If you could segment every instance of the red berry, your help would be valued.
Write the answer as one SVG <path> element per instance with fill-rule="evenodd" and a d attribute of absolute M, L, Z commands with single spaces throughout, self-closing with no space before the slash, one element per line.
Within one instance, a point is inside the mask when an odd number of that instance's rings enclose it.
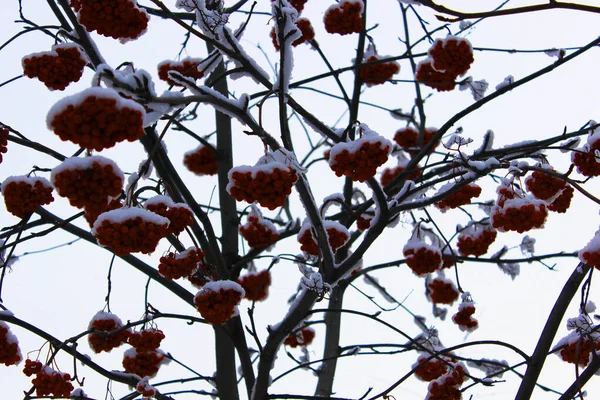
<path fill-rule="evenodd" d="M 25 218 L 32 213 L 37 210 L 40 206 L 51 203 L 54 199 L 52 195 L 53 187 L 49 181 L 40 177 L 12 176 L 2 182 L 1 188 L 7 211 L 20 218 Z"/>
<path fill-rule="evenodd" d="M 315 336 L 315 330 L 307 327 L 300 330 L 287 336 L 285 340 L 284 339 L 284 344 L 291 347 L 306 346 L 312 343 Z"/>
<path fill-rule="evenodd" d="M 103 351 L 110 352 L 112 349 L 120 346 L 126 342 L 131 332 L 130 329 L 123 329 L 123 323 L 117 316 L 111 313 L 100 311 L 93 317 L 88 326 L 89 331 L 90 330 L 100 331 L 97 333 L 91 333 L 88 337 L 88 343 L 94 352 L 99 353 Z"/>
<path fill-rule="evenodd" d="M 200 291 L 196 295 L 194 299 L 194 303 L 201 316 L 209 323 L 216 325 L 222 325 L 232 318 L 236 312 L 236 307 L 244 296 L 246 291 L 237 283 L 232 281 L 207 282 Z"/>
<path fill-rule="evenodd" d="M 218 171 L 218 161 L 215 152 L 208 147 L 201 145 L 197 148 L 184 154 L 184 163 L 188 170 L 199 176 L 206 175 L 215 175 Z"/>
<path fill-rule="evenodd" d="M 239 278 L 237 282 L 241 285 L 245 292 L 245 298 L 251 301 L 260 301 L 265 300 L 268 296 L 268 289 L 271 283 L 271 276 L 269 270 L 264 270 L 260 272 L 251 272 Z"/>
<path fill-rule="evenodd" d="M 363 27 L 362 13 L 364 8 L 363 2 L 360 0 L 342 0 L 337 4 L 333 5 L 326 10 L 324 16 L 324 20 L 325 28 L 328 33 L 344 35 L 355 33 L 359 33 Z"/>

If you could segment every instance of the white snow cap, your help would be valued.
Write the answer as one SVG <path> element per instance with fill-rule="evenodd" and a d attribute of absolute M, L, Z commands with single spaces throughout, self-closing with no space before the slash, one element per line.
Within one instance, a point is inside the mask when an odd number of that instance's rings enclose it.
<path fill-rule="evenodd" d="M 24 176 L 10 176 L 2 182 L 1 187 L 2 194 L 4 194 L 6 188 L 9 184 L 13 183 L 19 183 L 23 182 L 33 187 L 37 182 L 41 183 L 45 187 L 53 187 L 51 183 L 46 179 L 42 177 L 29 177 L 22 175 Z"/>
<path fill-rule="evenodd" d="M 95 155 L 97 156 L 79 157 L 72 157 L 65 160 L 51 171 L 51 180 L 54 185 L 54 183 L 57 175 L 66 170 L 84 170 L 91 169 L 93 165 L 97 163 L 102 167 L 111 166 L 114 173 L 123 183 L 125 179 L 123 173 L 115 162 L 103 156 Z"/>
<path fill-rule="evenodd" d="M 152 223 L 156 225 L 169 225 L 170 221 L 166 218 L 142 208 L 130 207 L 126 207 L 114 210 L 113 210 L 100 214 L 100 215 L 95 222 L 91 231 L 93 235 L 96 235 L 97 229 L 102 226 L 103 222 L 106 221 L 113 223 L 120 224 L 136 218 L 141 218 L 146 222 Z"/>

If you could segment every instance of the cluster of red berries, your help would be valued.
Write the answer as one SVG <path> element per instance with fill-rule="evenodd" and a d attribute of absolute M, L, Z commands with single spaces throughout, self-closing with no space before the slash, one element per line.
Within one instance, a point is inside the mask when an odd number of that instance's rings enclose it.
<path fill-rule="evenodd" d="M 303 43 L 308 42 L 314 39 L 315 33 L 313 28 L 310 22 L 307 18 L 300 18 L 294 22 L 301 34 L 301 37 L 292 42 L 292 46 L 297 46 Z M 279 51 L 280 47 L 278 40 L 277 33 L 274 27 L 271 31 L 271 36 L 272 42 L 276 50 Z"/>
<path fill-rule="evenodd" d="M 443 361 L 439 359 L 433 358 L 427 361 L 426 360 L 430 357 L 427 355 L 420 355 L 417 361 L 412 367 L 414 371 L 415 376 L 422 381 L 429 382 L 439 378 L 443 375 L 447 373 L 448 369 L 448 365 Z"/>
<path fill-rule="evenodd" d="M 193 225 L 193 213 L 187 205 L 183 203 L 174 203 L 169 197 L 160 195 L 162 196 L 156 196 L 148 200 L 144 203 L 144 206 L 147 210 L 166 218 L 169 220 L 169 225 L 167 230 L 167 234 L 172 234 L 177 235 L 184 231 L 186 227 Z"/>
<path fill-rule="evenodd" d="M 215 175 L 218 171 L 218 163 L 215 151 L 203 145 L 201 145 L 195 149 L 184 154 L 184 164 L 187 168 L 190 171 L 197 175 Z"/>
<path fill-rule="evenodd" d="M 70 381 L 72 377 L 67 373 L 63 373 L 56 371 L 48 366 L 43 367 L 40 362 L 33 362 L 40 365 L 32 366 L 31 367 L 30 371 L 36 370 L 36 376 L 33 378 L 32 383 L 36 390 L 36 396 L 40 397 L 45 396 L 51 396 L 54 398 L 70 398 L 74 387 Z M 25 374 L 31 377 L 31 372 L 29 375 Z"/>
<path fill-rule="evenodd" d="M 441 211 L 445 211 L 448 209 L 453 209 L 465 205 L 470 204 L 472 199 L 477 197 L 481 194 L 482 188 L 475 184 L 467 184 L 459 189 L 459 190 L 449 195 L 440 201 L 435 204 Z"/>
<path fill-rule="evenodd" d="M 436 278 L 427 284 L 429 291 L 429 296 L 431 300 L 434 304 L 446 304 L 450 305 L 454 303 L 458 298 L 460 294 L 453 283 L 446 279 L 440 278 Z"/>
<path fill-rule="evenodd" d="M 336 176 L 346 176 L 355 181 L 363 182 L 375 175 L 377 168 L 386 162 L 393 146 L 390 141 L 377 134 L 365 134 L 360 138 L 351 142 L 342 142 L 335 144 L 331 150 L 329 161 L 330 168 L 335 172 Z"/>
<path fill-rule="evenodd" d="M 147 399 L 153 398 L 156 394 L 156 389 L 152 386 L 149 383 L 147 379 L 141 379 L 136 386 L 136 392 L 141 393 L 144 399 L 149 398 Z"/>
<path fill-rule="evenodd" d="M 358 217 L 356 221 L 357 227 L 360 231 L 364 231 L 370 228 L 373 217 L 372 215 L 364 214 L 363 214 Z"/>
<path fill-rule="evenodd" d="M 591 358 L 592 348 L 596 351 L 600 350 L 600 341 L 595 341 L 593 345 L 589 338 L 578 337 L 580 338 L 577 340 L 573 340 L 560 350 L 560 356 L 563 361 L 574 364 L 578 364 L 583 367 L 587 366 Z"/>
<path fill-rule="evenodd" d="M 170 252 L 167 255 L 160 258 L 160 262 L 158 268 L 159 273 L 163 276 L 169 279 L 177 279 L 190 276 L 196 269 L 203 260 L 204 254 L 202 250 L 198 248 L 191 248 L 181 253 L 177 254 Z"/>
<path fill-rule="evenodd" d="M 583 147 L 583 148 L 573 152 L 571 158 L 579 173 L 585 176 L 592 177 L 600 175 L 600 164 L 596 157 L 596 151 L 600 150 L 600 136 L 592 134 L 588 138 L 587 145 Z"/>
<path fill-rule="evenodd" d="M 88 338 L 88 342 L 93 351 L 97 353 L 104 351 L 109 352 L 113 349 L 118 347 L 127 342 L 128 338 L 131 333 L 130 329 L 123 329 L 123 323 L 117 316 L 111 313 L 100 311 L 93 317 L 88 326 L 88 330 L 94 330 L 99 332 L 89 334 Z"/>
<path fill-rule="evenodd" d="M 110 247 L 113 252 L 118 256 L 124 256 L 134 252 L 141 252 L 147 254 L 152 253 L 161 239 L 167 236 L 167 232 L 169 220 L 147 210 L 136 208 L 122 208 L 103 213 L 97 219 L 92 229 L 92 233 L 96 238 L 100 245 Z"/>
<path fill-rule="evenodd" d="M 164 61 L 158 64 L 158 75 L 160 79 L 166 82 L 170 85 L 177 86 L 178 84 L 170 78 L 168 72 L 171 71 L 175 71 L 186 77 L 192 78 L 196 80 L 200 79 L 204 76 L 204 72 L 198 69 L 198 65 L 202 62 L 202 59 L 196 58 L 191 58 L 187 57 L 179 61 Z"/>
<path fill-rule="evenodd" d="M 533 196 L 541 200 L 549 200 L 553 198 L 566 187 L 567 183 L 563 180 L 546 173 L 538 171 L 534 171 L 525 181 L 526 187 Z"/>
<path fill-rule="evenodd" d="M 397 130 L 394 136 L 394 140 L 398 145 L 401 148 L 413 156 L 417 154 L 421 149 L 432 141 L 437 133 L 437 129 L 433 128 L 428 128 L 424 130 L 422 144 L 419 144 L 419 132 L 411 127 L 408 127 Z M 433 152 L 440 142 L 438 140 L 433 146 L 430 151 Z"/>
<path fill-rule="evenodd" d="M 229 182 L 227 189 L 231 196 L 238 201 L 245 201 L 249 203 L 257 202 L 262 206 L 272 210 L 282 206 L 284 203 L 298 177 L 294 169 L 277 162 L 273 162 L 252 167 L 242 166 L 232 168 L 229 172 Z"/>
<path fill-rule="evenodd" d="M 448 72 L 436 70 L 433 66 L 433 61 L 431 58 L 427 58 L 417 64 L 416 71 L 416 80 L 425 84 L 425 85 L 435 89 L 438 91 L 451 91 L 456 87 L 455 76 Z"/>
<path fill-rule="evenodd" d="M 478 327 L 478 320 L 472 317 L 476 310 L 473 301 L 464 301 L 464 300 L 459 306 L 458 312 L 453 315 L 452 319 L 458 326 L 461 331 L 465 331 L 470 332 L 474 330 Z"/>
<path fill-rule="evenodd" d="M 437 39 L 430 48 L 428 52 L 429 57 L 419 63 L 417 67 L 416 75 L 416 79 L 422 82 L 426 85 L 440 91 L 449 91 L 454 89 L 455 85 L 455 81 L 457 77 L 466 73 L 474 60 L 472 47 L 468 40 L 454 36 L 449 36 L 444 39 Z"/>
<path fill-rule="evenodd" d="M 25 218 L 41 206 L 51 203 L 54 199 L 52 195 L 53 188 L 51 184 L 48 180 L 38 177 L 12 176 L 3 181 L 1 189 L 4 199 L 7 211 L 19 218 Z"/>
<path fill-rule="evenodd" d="M 0 364 L 4 364 L 7 366 L 18 364 L 22 359 L 16 336 L 11 332 L 9 326 L 1 320 L 0 322 Z"/>
<path fill-rule="evenodd" d="M 30 359 L 26 359 L 25 361 L 25 365 L 23 369 L 23 373 L 28 377 L 29 377 L 42 371 L 43 369 L 43 365 L 42 363 L 38 361 L 34 361 Z"/>
<path fill-rule="evenodd" d="M 364 7 L 362 0 L 343 0 L 338 3 L 330 7 L 325 11 L 324 18 L 324 23 L 327 33 L 345 35 L 355 33 L 359 33 L 363 27 L 362 15 Z"/>
<path fill-rule="evenodd" d="M 137 352 L 145 352 L 155 350 L 159 348 L 161 342 L 165 337 L 165 336 L 162 330 L 154 329 L 147 329 L 140 331 L 131 333 L 128 338 L 128 342 L 131 346 L 135 348 Z"/>
<path fill-rule="evenodd" d="M 396 62 L 384 62 L 365 66 L 360 68 L 359 72 L 359 76 L 363 83 L 369 86 L 379 85 L 384 83 L 389 80 L 400 71 L 400 65 Z M 378 55 L 372 55 L 366 59 L 365 63 L 375 62 L 379 60 Z"/>
<path fill-rule="evenodd" d="M 429 245 L 418 239 L 412 239 L 403 247 L 403 253 L 406 258 L 406 263 L 417 276 L 422 276 L 434 272 L 442 266 L 442 255 L 440 249 L 434 246 Z"/>
<path fill-rule="evenodd" d="M 85 57 L 78 46 L 74 44 L 58 44 L 53 46 L 51 51 L 31 54 L 23 58 L 22 63 L 25 75 L 31 79 L 36 78 L 47 86 L 50 90 L 64 90 L 70 83 L 79 81 L 83 73 L 83 69 L 87 63 Z"/>
<path fill-rule="evenodd" d="M 348 230 L 338 222 L 329 220 L 324 221 L 324 227 L 327 234 L 329 245 L 334 253 L 348 241 L 350 237 Z M 297 240 L 301 245 L 301 250 L 311 255 L 316 256 L 319 254 L 319 247 L 317 243 L 314 239 L 311 230 L 311 224 L 307 221 L 302 226 L 297 236 Z"/>
<path fill-rule="evenodd" d="M 544 224 L 548 213 L 546 205 L 543 201 L 532 199 L 511 199 L 504 202 L 502 206 L 498 205 L 493 207 L 491 217 L 491 223 L 493 227 L 501 231 L 515 231 L 522 233 L 535 228 L 541 228 Z"/>
<path fill-rule="evenodd" d="M 463 75 L 469 70 L 470 66 L 474 61 L 473 52 L 470 42 L 466 39 L 450 35 L 444 39 L 436 39 L 428 51 L 429 56 L 433 59 L 433 67 L 438 71 L 444 71 L 451 74 L 456 77 Z"/>
<path fill-rule="evenodd" d="M 574 194 L 574 190 L 572 186 L 567 185 L 558 197 L 556 197 L 552 203 L 547 206 L 550 211 L 561 213 L 565 213 L 569 208 Z"/>
<path fill-rule="evenodd" d="M 246 240 L 251 248 L 260 249 L 269 247 L 277 241 L 280 236 L 274 224 L 262 217 L 259 210 L 253 207 L 245 225 L 241 225 L 239 228 L 240 235 Z"/>
<path fill-rule="evenodd" d="M 578 256 L 580 260 L 588 265 L 600 270 L 600 236 L 596 235 L 590 241 L 584 248 L 579 251 Z"/>
<path fill-rule="evenodd" d="M 268 269 L 260 272 L 251 272 L 239 278 L 237 282 L 241 285 L 245 292 L 245 298 L 251 301 L 260 301 L 265 300 L 268 296 L 268 289 L 271 283 L 271 275 Z"/>
<path fill-rule="evenodd" d="M 428 390 L 427 400 L 461 400 L 462 394 L 460 388 L 465 381 L 467 370 L 463 363 L 453 363 L 449 371 L 436 380 L 432 381 L 429 385 Z"/>
<path fill-rule="evenodd" d="M 284 344 L 291 347 L 306 346 L 313 342 L 315 335 L 315 331 L 311 328 L 307 327 L 302 329 L 287 336 L 285 340 L 284 339 Z"/>
<path fill-rule="evenodd" d="M 108 202 L 108 203 L 103 209 L 99 210 L 93 210 L 85 209 L 84 217 L 88 223 L 91 228 L 97 219 L 102 213 L 122 208 L 124 204 L 120 198 L 114 198 Z"/>
<path fill-rule="evenodd" d="M 497 231 L 488 225 L 475 224 L 471 224 L 459 234 L 457 245 L 459 251 L 461 255 L 466 256 L 472 255 L 476 257 L 486 254 L 490 246 L 495 240 L 497 236 Z"/>
<path fill-rule="evenodd" d="M 47 118 L 48 129 L 52 130 L 64 141 L 70 141 L 84 148 L 99 151 L 112 147 L 117 143 L 126 140 L 132 142 L 144 136 L 143 123 L 145 112 L 144 108 L 135 102 L 121 97 L 112 89 L 93 87 L 75 95 L 64 98 L 52 107 Z"/>
<path fill-rule="evenodd" d="M 232 318 L 236 312 L 236 307 L 245 295 L 245 291 L 237 282 L 230 281 L 207 282 L 194 298 L 194 303 L 201 316 L 209 323 L 216 325 L 222 325 Z"/>
<path fill-rule="evenodd" d="M 114 0 L 109 2 L 102 0 L 71 0 L 71 5 L 78 13 L 78 20 L 89 31 L 96 31 L 101 35 L 118 39 L 123 41 L 136 39 L 145 32 L 148 24 L 149 18 L 147 13 L 139 8 L 134 0 Z"/>
<path fill-rule="evenodd" d="M 83 158 L 74 157 L 66 160 L 51 171 L 51 180 L 59 195 L 67 198 L 72 206 L 79 208 L 83 208 L 92 213 L 98 213 L 107 208 L 110 198 L 118 197 L 121 193 L 124 181 L 124 176 L 122 172 L 114 162 L 102 156 L 92 156 Z"/>
<path fill-rule="evenodd" d="M 124 354 L 122 364 L 126 372 L 138 375 L 140 377 L 154 377 L 157 373 L 161 364 L 165 361 L 165 356 L 163 352 L 159 350 L 154 350 L 139 352 L 134 348 L 130 348 Z"/>
<path fill-rule="evenodd" d="M 8 146 L 8 142 L 9 130 L 5 127 L 0 127 L 0 164 L 2 163 L 3 159 L 3 153 L 7 153 L 8 149 L 7 144 Z"/>

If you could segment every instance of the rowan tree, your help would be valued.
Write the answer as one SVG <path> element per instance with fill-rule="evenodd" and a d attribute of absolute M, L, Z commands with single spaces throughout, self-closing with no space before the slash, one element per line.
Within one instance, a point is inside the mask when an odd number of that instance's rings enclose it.
<path fill-rule="evenodd" d="M 541 14 L 566 21 L 594 21 L 600 9 L 591 5 L 556 2 L 513 6 L 505 2 L 489 9 L 465 9 L 427 0 L 301 0 L 221 1 L 47 0 L 43 5 L 17 1 L 0 4 L 0 13 L 17 21 L 2 24 L 3 69 L 0 78 L 0 176 L 4 204 L 0 248 L 0 361 L 4 375 L 23 387 L 3 389 L 10 396 L 92 399 L 185 399 L 202 395 L 220 398 L 367 399 L 416 398 L 448 400 L 495 394 L 513 398 L 582 398 L 600 368 L 600 347 L 592 275 L 600 266 L 600 239 L 590 215 L 598 215 L 595 177 L 600 175 L 600 126 L 591 115 L 563 115 L 555 110 L 584 110 L 594 86 L 594 62 L 600 39 L 574 26 L 570 44 L 541 36 L 516 41 L 509 32 L 535 26 L 538 33 L 556 31 Z M 553 299 L 545 305 L 534 302 L 538 298 Z"/>

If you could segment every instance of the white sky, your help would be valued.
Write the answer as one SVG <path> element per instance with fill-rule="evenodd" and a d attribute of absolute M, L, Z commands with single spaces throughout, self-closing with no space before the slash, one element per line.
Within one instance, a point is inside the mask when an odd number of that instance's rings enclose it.
<path fill-rule="evenodd" d="M 414 313 L 427 317 L 427 323 L 439 327 L 444 345 L 451 346 L 466 340 L 498 339 L 515 344 L 530 354 L 556 297 L 577 261 L 558 258 L 555 272 L 537 264 L 521 264 L 521 275 L 513 281 L 492 264 L 462 265 L 460 271 L 461 285 L 473 294 L 481 329 L 466 337 L 451 322 L 434 320 L 423 293 L 423 282 L 404 267 L 373 274 Z M 33 323 L 57 337 L 66 339 L 84 330 L 92 316 L 103 307 L 111 254 L 79 241 L 73 245 L 22 257 L 7 278 L 2 293 L 3 304 L 19 317 Z M 599 119 L 597 95 L 600 85 L 596 77 L 600 56 L 596 48 L 567 65 L 488 104 L 458 123 L 477 145 L 487 128 L 496 132 L 496 146 L 555 135 L 581 126 L 591 119 Z M 493 19 L 478 24 L 467 36 L 476 48 L 538 49 L 584 45 L 596 37 L 599 15 L 562 11 Z M 0 88 L 0 120 L 29 137 L 65 154 L 74 153 L 76 146 L 62 142 L 45 128 L 46 110 L 65 95 L 76 93 L 88 87 L 93 74 L 87 69 L 81 81 L 62 92 L 50 92 L 38 81 L 25 78 Z M 184 32 L 177 26 L 153 17 L 148 31 L 139 41 L 123 44 L 92 34 L 100 50 L 112 68 L 127 60 L 157 76 L 156 65 L 163 60 L 177 57 Z M 384 389 L 407 372 L 417 357 L 413 352 L 389 356 L 345 358 L 338 363 L 339 375 L 335 388 L 338 396 L 358 397 L 373 385 L 373 394 Z M 551 215 L 544 230 L 528 233 L 537 239 L 536 252 L 576 251 L 586 244 L 598 228 L 598 205 L 577 195 L 567 215 Z M 205 375 L 213 375 L 212 329 L 203 325 L 161 320 L 157 324 L 167 335 L 161 347 Z M 477 51 L 469 75 L 490 82 L 490 91 L 509 74 L 518 79 L 554 61 L 544 54 L 513 54 Z M 114 263 L 111 309 L 125 321 L 140 318 L 144 310 L 143 292 L 146 278 L 122 262 Z M 286 312 L 286 302 L 301 278 L 294 264 L 282 261 L 274 270 L 269 300 L 256 306 L 256 323 L 264 341 L 266 325 L 277 323 Z M 372 34 L 380 54 L 398 54 L 403 52 L 400 10 L 395 0 L 371 0 L 370 22 L 381 22 Z M 356 37 L 327 36 L 321 24 L 322 12 L 331 2 L 310 0 L 303 15 L 311 18 L 317 39 L 335 68 L 348 65 L 355 55 Z M 0 51 L 0 83 L 22 73 L 20 59 L 29 53 L 49 50 L 52 40 L 41 33 L 29 33 Z M 213 178 L 199 178 L 186 171 L 177 159 L 198 144 L 178 132 L 169 132 L 165 138 L 170 154 L 199 202 L 216 204 Z M 405 343 L 405 339 L 366 320 L 351 316 L 344 319 L 342 346 L 358 343 Z M 411 230 L 404 215 L 401 224 L 390 230 L 369 250 L 364 261 L 365 266 L 398 259 Z M 257 45 L 262 47 L 272 63 L 277 59 L 268 36 L 272 23 L 267 16 L 255 16 L 241 44 L 269 73 L 272 69 Z M 28 173 L 33 165 L 49 169 L 56 165 L 55 160 L 11 143 L 0 169 L 0 178 Z M 468 92 L 436 93 L 426 102 L 428 125 L 437 126 L 474 101 Z M 387 84 L 367 89 L 361 99 L 393 108 L 410 109 L 415 92 L 411 83 Z M 294 90 L 294 97 L 330 125 L 344 112 L 342 103 L 306 90 Z M 261 142 L 242 133 L 243 128 L 234 122 L 235 164 L 253 164 L 263 151 Z M 551 356 L 539 382 L 558 390 L 565 390 L 574 378 L 574 368 Z M 309 175 L 317 201 L 342 188 L 342 181 L 320 162 Z M 114 159 L 123 171 L 132 172 L 146 156 L 138 144 L 124 143 L 101 154 Z M 294 81 L 326 70 L 317 54 L 303 44 L 295 52 Z M 309 372 L 299 371 L 276 382 L 271 392 L 313 394 L 314 380 Z M 2 391 L 5 399 L 19 398 L 31 385 L 19 367 L 2 368 Z M 360 120 L 390 139 L 401 124 L 373 108 L 361 106 Z M 163 312 L 198 314 L 153 283 L 150 288 L 150 303 Z M 475 399 L 504 399 L 514 397 L 519 381 L 514 375 L 505 375 L 507 383 L 467 392 Z M 18 17 L 16 0 L 0 2 L 0 43 L 15 34 L 22 25 L 13 23 Z M 71 235 L 57 233 L 19 245 L 16 254 L 41 250 L 73 240 Z M 22 0 L 28 18 L 40 24 L 56 23 L 45 1 Z M 398 399 L 424 399 L 427 385 L 412 378 L 391 393 Z M 107 381 L 86 368 L 77 368 L 86 379 L 84 390 L 94 398 L 103 398 Z M 385 320 L 413 335 L 419 333 L 408 314 L 400 310 L 382 315 Z M 516 355 L 488 347 L 473 347 L 461 355 L 518 361 Z M 351 287 L 343 307 L 375 313 L 376 307 Z M 202 136 L 214 129 L 209 107 L 201 106 L 199 119 L 189 126 Z M 14 326 L 24 354 L 37 350 L 43 342 Z M 456 224 L 468 221 L 458 210 L 439 217 L 440 226 L 451 235 Z M 108 369 L 120 369 L 123 348 L 94 358 Z M 265 129 L 277 135 L 278 123 L 273 101 L 263 114 Z M 160 371 L 156 381 L 191 375 L 173 363 Z M 48 209 L 65 218 L 76 212 L 59 196 Z M 510 247 L 520 244 L 520 234 L 500 234 L 490 254 L 505 244 Z M 301 159 L 307 147 L 300 124 L 291 124 Z M 557 169 L 565 171 L 570 156 L 554 151 L 548 155 Z M 317 324 L 315 344 L 309 348 L 311 358 L 318 358 L 325 330 Z M 251 81 L 244 79 L 231 83 L 234 93 L 257 90 Z M 203 57 L 206 53 L 202 44 L 192 38 L 186 55 Z M 297 254 L 298 248 L 293 238 L 276 247 L 275 252 Z M 272 376 L 277 376 L 291 365 L 282 351 Z M 0 226 L 8 226 L 19 221 L 1 208 Z M 139 257 L 154 265 L 167 246 L 164 242 L 151 257 Z M 359 288 L 389 307 L 372 288 L 358 281 Z M 398 79 L 412 79 L 409 65 L 404 61 Z M 331 79 L 312 86 L 337 93 Z M 72 359 L 59 357 L 61 370 L 72 372 Z M 600 384 L 593 381 L 588 387 L 590 398 L 600 395 Z M 483 199 L 492 198 L 493 184 L 485 181 Z M 291 199 L 300 219 L 303 212 L 295 192 Z M 119 384 L 112 386 L 116 399 L 128 391 Z M 534 399 L 553 399 L 557 396 L 536 391 Z M 599 191 L 594 179 L 585 185 L 593 195 Z M 345 73 L 341 78 L 350 89 L 352 75 Z M 156 81 L 158 94 L 168 88 L 163 82 Z M 239 308 L 247 325 L 247 303 Z M 256 262 L 259 269 L 268 266 L 268 258 Z M 458 7 L 471 7 L 471 2 L 451 2 Z M 91 354 L 85 341 L 81 341 L 80 351 Z M 593 285 L 590 299 L 597 300 L 598 289 Z M 493 8 L 497 3 L 485 1 L 481 8 Z M 576 316 L 578 304 L 572 304 L 570 317 Z M 418 25 L 414 25 L 413 38 L 421 36 Z M 265 11 L 267 0 L 261 0 L 258 9 Z M 557 339 L 567 332 L 563 326 Z M 509 254 L 519 257 L 518 248 Z M 435 23 L 428 12 L 422 14 Z M 194 389 L 210 389 L 201 384 Z M 344 115 L 340 128 L 348 121 Z"/>

